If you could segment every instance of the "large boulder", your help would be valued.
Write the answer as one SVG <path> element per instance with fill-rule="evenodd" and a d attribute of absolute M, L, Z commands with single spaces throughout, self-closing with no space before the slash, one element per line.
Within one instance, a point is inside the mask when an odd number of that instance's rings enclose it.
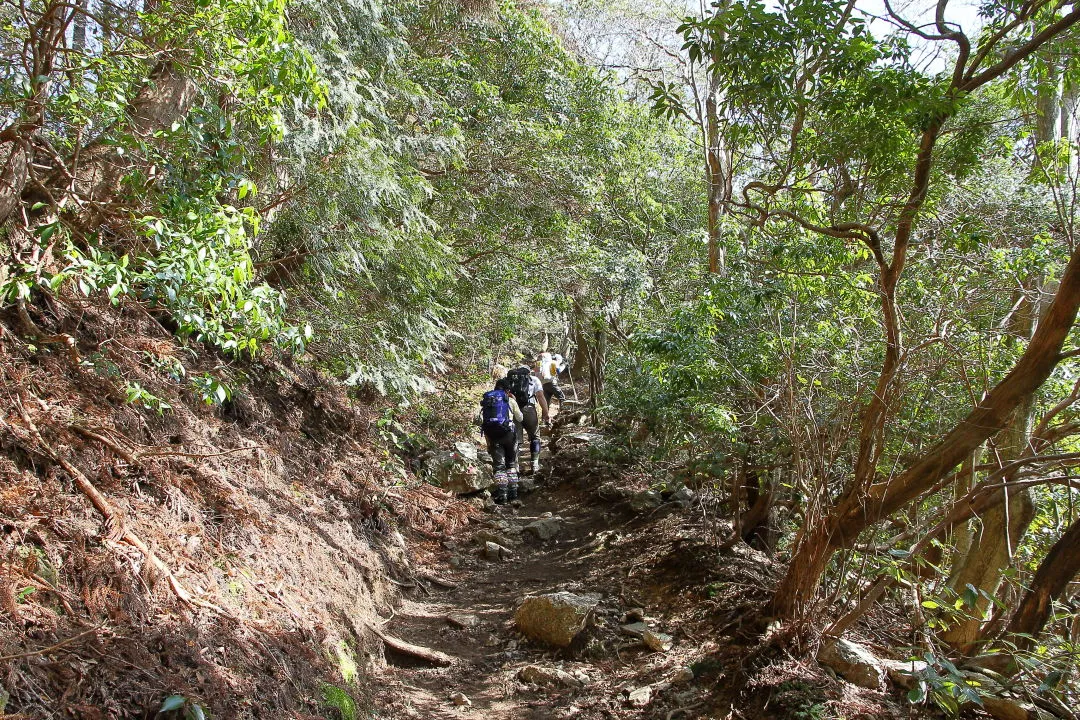
<path fill-rule="evenodd" d="M 427 462 L 425 468 L 428 481 L 433 484 L 455 493 L 463 494 L 480 491 L 493 485 L 493 478 L 489 464 L 480 460 L 476 446 L 470 442 L 456 442 L 452 450 L 436 452 Z"/>
<path fill-rule="evenodd" d="M 878 690 L 885 678 L 885 672 L 881 662 L 866 648 L 861 645 L 841 638 L 832 643 L 824 644 L 818 654 L 818 661 L 823 665 L 831 668 L 848 681 L 860 686 Z"/>
<path fill-rule="evenodd" d="M 644 513 L 658 508 L 663 502 L 661 494 L 653 490 L 649 489 L 634 494 L 629 500 L 630 508 L 638 513 Z"/>
<path fill-rule="evenodd" d="M 554 538 L 562 532 L 563 528 L 563 519 L 559 517 L 551 517 L 549 518 L 541 518 L 529 524 L 524 526 L 524 532 L 531 535 L 540 541 L 545 541 Z"/>
<path fill-rule="evenodd" d="M 600 600 L 600 596 L 592 594 L 578 595 L 565 591 L 556 593 L 527 597 L 521 604 L 515 614 L 515 622 L 520 632 L 531 640 L 556 647 L 567 647 L 584 627 L 588 618 Z"/>

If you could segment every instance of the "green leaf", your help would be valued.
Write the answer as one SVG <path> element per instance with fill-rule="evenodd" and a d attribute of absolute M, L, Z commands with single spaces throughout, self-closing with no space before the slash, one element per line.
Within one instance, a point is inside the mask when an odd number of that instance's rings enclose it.
<path fill-rule="evenodd" d="M 161 713 L 176 710 L 182 707 L 186 701 L 186 697 L 182 695 L 173 695 L 166 698 L 158 712 Z"/>

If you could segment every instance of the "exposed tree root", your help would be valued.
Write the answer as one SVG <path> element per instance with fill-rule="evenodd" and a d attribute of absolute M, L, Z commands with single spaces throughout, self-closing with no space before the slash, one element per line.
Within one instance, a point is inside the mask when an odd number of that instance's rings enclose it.
<path fill-rule="evenodd" d="M 63 344 L 72 360 L 77 364 L 80 360 L 77 349 L 75 338 L 68 334 L 51 334 L 47 333 L 35 323 L 28 313 L 25 300 L 18 300 L 17 305 L 17 313 L 27 333 L 37 342 L 43 344 Z"/>
<path fill-rule="evenodd" d="M 396 652 L 420 659 L 431 664 L 444 667 L 454 664 L 455 658 L 439 651 L 412 644 L 384 633 L 374 626 L 368 625 L 372 632 L 380 638 L 388 648 Z"/>
<path fill-rule="evenodd" d="M 3 656 L 0 656 L 0 662 L 4 662 L 33 656 L 46 654 L 99 630 L 104 627 L 103 623 L 42 649 Z"/>
<path fill-rule="evenodd" d="M 156 458 L 177 457 L 195 459 L 202 459 L 227 455 L 245 451 L 263 449 L 265 446 L 257 445 L 237 448 L 211 453 L 194 453 L 158 447 L 150 447 L 143 451 L 135 450 L 129 450 L 119 443 L 105 435 L 101 434 L 100 429 L 93 429 L 77 424 L 67 426 L 72 430 L 86 437 L 102 443 L 130 465 L 140 465 L 143 460 Z"/>
<path fill-rule="evenodd" d="M 15 403 L 25 424 L 37 442 L 39 451 L 62 467 L 105 519 L 108 539 L 123 542 L 139 550 L 158 572 L 167 578 L 171 589 L 178 599 L 187 606 L 197 606 L 231 617 L 230 613 L 217 605 L 198 598 L 178 579 L 172 570 L 136 533 L 126 526 L 122 515 L 80 470 L 54 450 L 46 442 L 26 410 L 20 398 L 16 397 Z"/>

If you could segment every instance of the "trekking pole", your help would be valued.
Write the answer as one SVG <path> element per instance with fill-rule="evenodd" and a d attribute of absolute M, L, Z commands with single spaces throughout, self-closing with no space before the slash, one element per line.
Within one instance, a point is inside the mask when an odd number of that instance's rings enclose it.
<path fill-rule="evenodd" d="M 580 404 L 576 387 L 572 375 L 569 363 L 568 362 L 566 366 L 568 377 L 570 380 L 574 393 L 574 400 L 576 404 Z"/>

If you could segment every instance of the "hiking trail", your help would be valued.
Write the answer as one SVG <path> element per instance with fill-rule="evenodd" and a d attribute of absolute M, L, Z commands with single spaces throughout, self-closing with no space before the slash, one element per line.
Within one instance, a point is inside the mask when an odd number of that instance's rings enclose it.
<path fill-rule="evenodd" d="M 574 484 L 562 481 L 559 462 L 552 464 L 547 448 L 537 490 L 525 495 L 519 507 L 491 505 L 485 518 L 441 542 L 432 552 L 425 571 L 437 580 L 406 596 L 393 616 L 383 621 L 383 633 L 454 657 L 454 664 L 443 668 L 388 648 L 382 678 L 388 692 L 381 710 L 396 718 L 470 718 L 492 720 L 507 718 L 696 717 L 703 704 L 699 689 L 692 686 L 686 646 L 657 653 L 621 629 L 636 619 L 661 632 L 677 632 L 679 605 L 668 601 L 672 589 L 659 578 L 641 576 L 657 560 L 640 544 L 642 522 Z M 559 592 L 600 597 L 586 627 L 568 649 L 557 649 L 527 640 L 515 625 L 514 614 L 524 597 Z M 524 527 L 539 520 L 558 529 L 544 541 Z M 491 542 L 509 551 L 491 552 Z"/>

